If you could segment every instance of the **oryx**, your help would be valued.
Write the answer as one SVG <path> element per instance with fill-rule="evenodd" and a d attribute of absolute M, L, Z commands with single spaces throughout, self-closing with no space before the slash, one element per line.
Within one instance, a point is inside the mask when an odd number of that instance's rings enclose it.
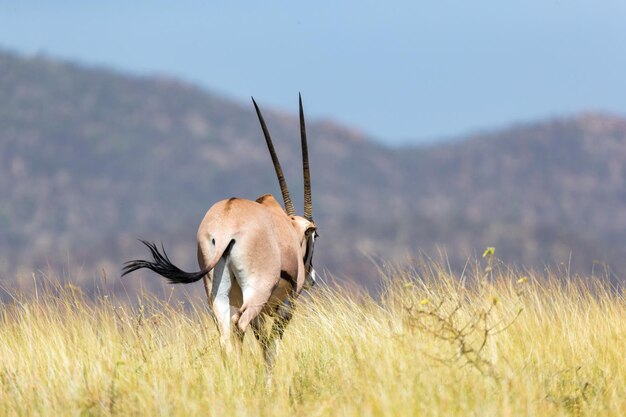
<path fill-rule="evenodd" d="M 162 246 L 160 251 L 155 244 L 141 240 L 151 252 L 153 261 L 135 260 L 124 263 L 122 276 L 139 269 L 146 268 L 158 273 L 172 283 L 191 283 L 203 279 L 210 305 L 218 326 L 222 345 L 229 351 L 231 331 L 241 340 L 248 326 L 252 326 L 255 335 L 263 347 L 266 363 L 269 371 L 276 354 L 277 344 L 292 316 L 293 308 L 292 302 L 302 290 L 310 288 L 316 281 L 312 261 L 315 241 L 317 234 L 313 217 L 307 143 L 302 101 L 299 96 L 299 109 L 304 185 L 304 216 L 298 216 L 291 201 L 286 183 L 265 122 L 256 102 L 252 99 L 278 179 L 285 206 L 284 210 L 272 195 L 266 194 L 254 201 L 238 198 L 231 198 L 217 202 L 208 210 L 199 227 L 197 237 L 198 260 L 201 270 L 193 273 L 185 272 L 173 265 Z M 264 322 L 268 315 L 276 319 L 268 335 L 264 328 Z"/>

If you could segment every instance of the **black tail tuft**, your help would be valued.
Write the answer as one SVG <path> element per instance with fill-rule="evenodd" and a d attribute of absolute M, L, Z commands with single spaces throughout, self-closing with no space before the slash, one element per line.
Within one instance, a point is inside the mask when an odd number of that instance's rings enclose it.
<path fill-rule="evenodd" d="M 122 269 L 122 277 L 141 268 L 147 268 L 166 278 L 171 283 L 180 283 L 184 284 L 196 282 L 203 278 L 209 271 L 208 270 L 192 273 L 185 272 L 171 263 L 165 251 L 162 242 L 161 245 L 162 254 L 154 243 L 139 239 L 143 244 L 147 246 L 150 251 L 153 258 L 153 262 L 142 260 L 127 261 Z"/>

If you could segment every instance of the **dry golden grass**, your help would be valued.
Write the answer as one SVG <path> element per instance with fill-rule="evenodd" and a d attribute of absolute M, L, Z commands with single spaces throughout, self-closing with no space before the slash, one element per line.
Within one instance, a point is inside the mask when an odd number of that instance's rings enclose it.
<path fill-rule="evenodd" d="M 477 271 L 466 278 L 453 276 L 437 264 L 429 263 L 419 268 L 387 271 L 387 285 L 381 300 L 320 287 L 302 302 L 285 334 L 271 388 L 266 385 L 260 350 L 249 334 L 240 353 L 224 358 L 219 346 L 218 334 L 202 300 L 187 301 L 186 307 L 145 295 L 132 307 L 125 301 L 103 296 L 89 302 L 75 287 L 50 289 L 0 306 L 0 415 L 92 415 L 335 416 L 340 415 L 357 416 L 468 416 L 626 416 L 626 305 L 624 296 L 593 278 L 565 284 L 556 274 L 543 278 L 511 272 Z"/>

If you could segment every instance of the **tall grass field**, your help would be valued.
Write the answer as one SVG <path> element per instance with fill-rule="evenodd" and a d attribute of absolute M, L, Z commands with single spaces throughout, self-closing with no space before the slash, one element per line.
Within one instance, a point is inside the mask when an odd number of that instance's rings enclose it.
<path fill-rule="evenodd" d="M 0 305 L 0 416 L 88 416 L 93 415 L 192 416 L 626 416 L 626 301 L 624 293 L 596 277 L 566 279 L 558 273 L 518 273 L 504 267 L 454 274 L 435 262 L 419 266 L 385 271 L 381 297 L 319 286 L 299 300 L 294 319 L 285 332 L 271 384 L 267 383 L 261 351 L 250 331 L 242 347 L 226 355 L 220 348 L 219 337 L 204 300 L 194 298 L 181 302 L 146 294 L 133 301 L 110 295 L 87 297 L 77 287 L 48 285 L 29 296 L 11 293 L 12 300 Z"/>

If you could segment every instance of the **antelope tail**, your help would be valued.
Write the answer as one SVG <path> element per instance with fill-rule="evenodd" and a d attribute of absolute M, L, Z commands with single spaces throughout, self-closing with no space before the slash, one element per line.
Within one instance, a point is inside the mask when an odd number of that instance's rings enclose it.
<path fill-rule="evenodd" d="M 177 284 L 186 284 L 198 281 L 204 277 L 213 267 L 201 271 L 190 273 L 182 270 L 173 264 L 168 257 L 162 244 L 161 245 L 161 252 L 155 243 L 139 239 L 146 246 L 147 246 L 152 255 L 153 261 L 137 260 L 129 261 L 125 263 L 122 269 L 122 277 L 136 270 L 144 268 L 149 269 L 166 278 L 170 283 Z"/>

